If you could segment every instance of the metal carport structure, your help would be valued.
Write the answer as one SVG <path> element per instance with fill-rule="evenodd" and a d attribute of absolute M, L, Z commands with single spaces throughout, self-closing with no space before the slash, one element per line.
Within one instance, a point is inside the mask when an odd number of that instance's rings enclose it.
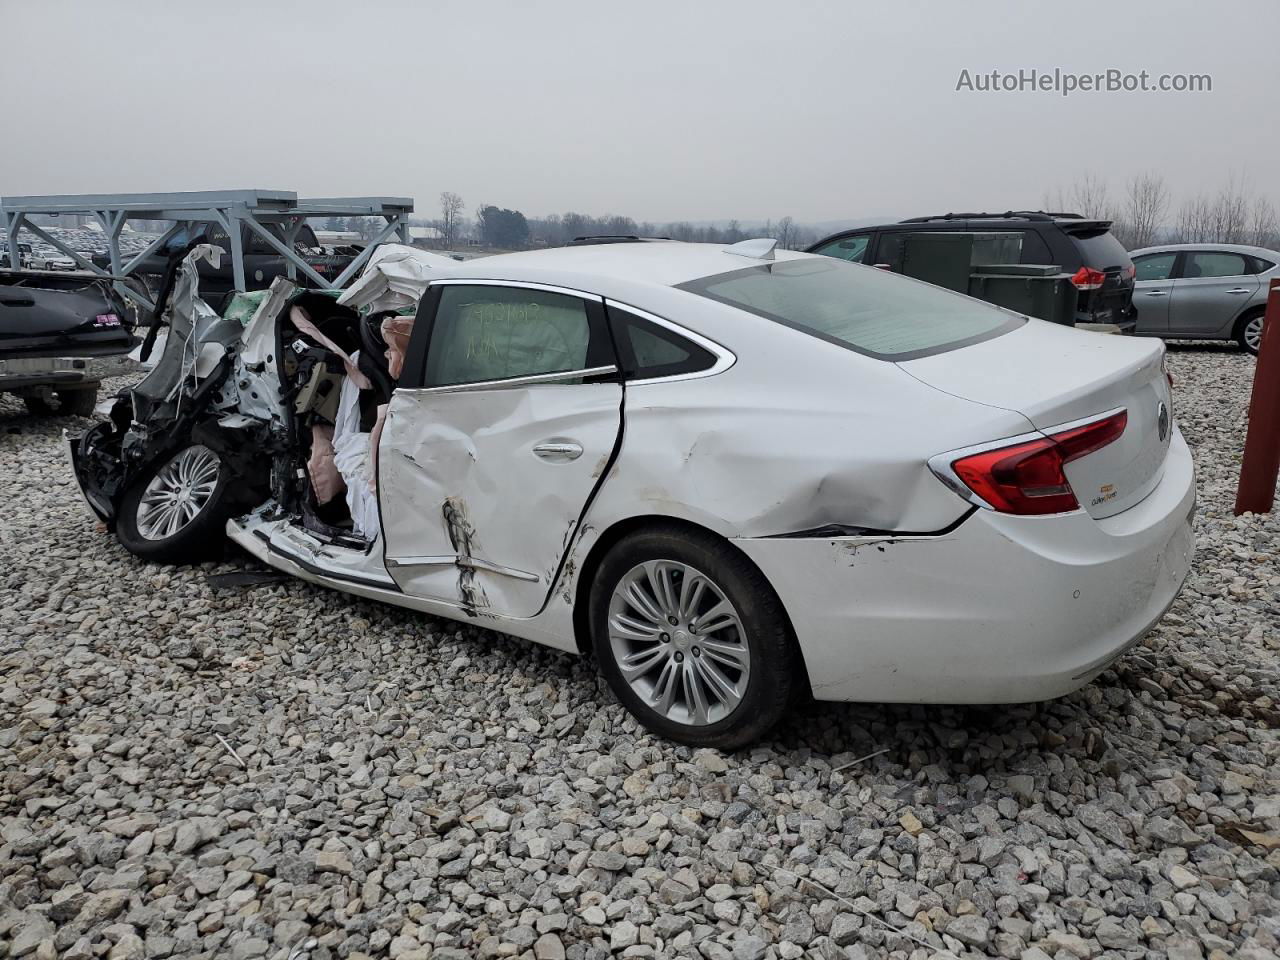
<path fill-rule="evenodd" d="M 15 269 L 21 265 L 16 236 L 24 228 L 70 258 L 86 270 L 111 280 L 118 291 L 153 311 L 155 306 L 145 295 L 123 283 L 146 258 L 156 252 L 189 223 L 215 222 L 227 232 L 235 290 L 246 291 L 241 224 L 284 258 L 290 280 L 300 272 L 320 288 L 342 288 L 358 273 L 375 247 L 393 236 L 408 244 L 408 216 L 413 210 L 413 199 L 400 197 L 299 198 L 293 191 L 251 190 L 0 197 L 0 216 L 9 236 L 9 263 Z M 309 217 L 364 216 L 384 218 L 385 226 L 342 273 L 330 282 L 310 267 L 292 246 L 299 230 Z M 92 215 L 106 238 L 111 267 L 110 274 L 27 218 L 32 215 Z M 121 231 L 128 219 L 176 221 L 143 250 L 125 261 L 119 246 Z M 283 241 L 263 225 L 282 224 Z"/>

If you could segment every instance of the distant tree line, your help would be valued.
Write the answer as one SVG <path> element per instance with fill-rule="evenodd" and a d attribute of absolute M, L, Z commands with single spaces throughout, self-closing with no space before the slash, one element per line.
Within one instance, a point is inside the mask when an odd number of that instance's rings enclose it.
<path fill-rule="evenodd" d="M 1189 196 L 1175 207 L 1170 187 L 1160 172 L 1148 171 L 1128 178 L 1118 195 L 1112 194 L 1106 181 L 1092 173 L 1084 173 L 1067 190 L 1058 189 L 1044 196 L 1045 210 L 1079 213 L 1087 217 L 1111 220 L 1113 233 L 1130 250 L 1162 242 L 1238 243 L 1273 248 L 1280 245 L 1280 223 L 1275 206 L 1269 198 L 1251 189 L 1243 177 L 1232 174 L 1218 189 Z"/>
<path fill-rule="evenodd" d="M 434 244 L 448 250 L 464 243 L 500 249 L 562 246 L 577 237 L 606 236 L 627 236 L 662 237 L 689 242 L 733 243 L 743 239 L 766 236 L 775 238 L 784 249 L 801 249 L 820 238 L 818 232 L 800 225 L 790 216 L 768 221 L 762 226 L 743 228 L 738 220 L 730 220 L 723 227 L 693 224 L 687 221 L 657 223 L 649 221 L 637 222 L 632 217 L 610 214 L 595 216 L 574 212 L 529 218 L 521 211 L 487 203 L 477 204 L 471 217 L 466 216 L 466 204 L 459 194 L 447 191 L 440 194 L 441 217 L 437 219 L 410 218 L 410 224 L 436 227 L 440 235 Z M 356 225 L 356 219 L 330 218 L 326 228 L 355 230 L 368 238 L 376 231 L 379 222 L 370 217 L 368 225 Z"/>

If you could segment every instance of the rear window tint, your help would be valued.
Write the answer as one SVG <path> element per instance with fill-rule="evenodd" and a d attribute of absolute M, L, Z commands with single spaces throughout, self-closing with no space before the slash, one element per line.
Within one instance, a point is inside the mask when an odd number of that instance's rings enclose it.
<path fill-rule="evenodd" d="M 1067 233 L 1081 255 L 1083 265 L 1101 270 L 1116 268 L 1124 269 L 1131 265 L 1131 261 L 1123 245 L 1108 231 L 1082 233 Z"/>
<path fill-rule="evenodd" d="M 1000 335 L 1023 324 L 1025 319 L 937 287 L 874 268 L 854 265 L 819 256 L 760 265 L 683 284 L 681 289 L 733 306 L 868 356 L 886 360 L 901 361 L 941 353 Z"/>

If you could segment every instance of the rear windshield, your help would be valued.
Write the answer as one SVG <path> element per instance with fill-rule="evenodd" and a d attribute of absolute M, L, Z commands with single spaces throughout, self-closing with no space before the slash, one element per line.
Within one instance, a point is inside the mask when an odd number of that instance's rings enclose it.
<path fill-rule="evenodd" d="M 1083 265 L 1101 270 L 1116 268 L 1124 269 L 1131 265 L 1131 261 L 1124 247 L 1111 232 L 1104 230 L 1081 233 L 1068 233 L 1069 237 L 1075 244 L 1081 256 Z"/>
<path fill-rule="evenodd" d="M 682 284 L 680 288 L 794 328 L 824 340 L 878 359 L 902 361 L 944 352 L 1001 335 L 1024 323 L 1025 319 L 934 286 L 877 269 L 823 257 L 807 257 L 751 267 Z"/>

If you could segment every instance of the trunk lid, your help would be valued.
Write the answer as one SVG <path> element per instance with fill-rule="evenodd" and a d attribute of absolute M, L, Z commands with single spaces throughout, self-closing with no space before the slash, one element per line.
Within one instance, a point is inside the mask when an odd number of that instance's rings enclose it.
<path fill-rule="evenodd" d="M 1125 408 L 1129 420 L 1123 434 L 1114 442 L 1065 466 L 1065 472 L 1080 503 L 1095 519 L 1115 515 L 1142 500 L 1159 482 L 1172 432 L 1172 400 L 1162 364 L 1164 348 L 1160 341 L 1084 332 L 1031 319 L 1025 326 L 1000 337 L 945 353 L 898 363 L 899 367 L 917 379 L 943 392 L 985 405 L 1020 412 L 1036 430 L 1050 434 Z"/>

